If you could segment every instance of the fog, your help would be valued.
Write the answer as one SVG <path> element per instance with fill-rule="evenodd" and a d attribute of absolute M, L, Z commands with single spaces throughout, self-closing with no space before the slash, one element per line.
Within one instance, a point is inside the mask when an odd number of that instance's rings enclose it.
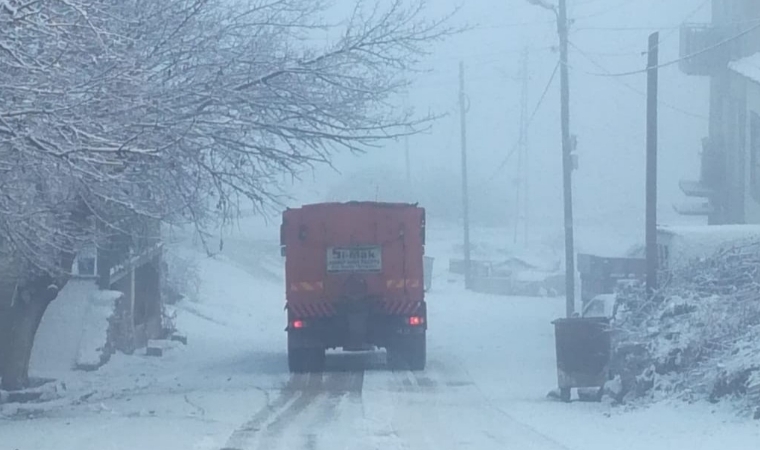
<path fill-rule="evenodd" d="M 403 138 L 362 155 L 338 154 L 333 168 L 319 167 L 294 186 L 295 203 L 326 199 L 400 199 L 420 201 L 445 198 L 445 207 L 428 205 L 432 215 L 461 218 L 461 172 L 458 94 L 458 63 L 464 61 L 466 73 L 468 159 L 473 222 L 490 225 L 513 225 L 517 159 L 515 155 L 497 172 L 518 139 L 521 101 L 520 73 L 523 48 L 529 50 L 529 73 L 528 114 L 534 110 L 558 60 L 556 26 L 553 13 L 522 0 L 471 0 L 466 2 L 436 0 L 430 14 L 445 14 L 460 6 L 453 20 L 470 29 L 434 47 L 406 98 L 397 98 L 398 108 L 408 105 L 420 113 L 444 114 L 423 133 L 409 137 L 412 191 L 405 189 L 405 162 Z M 607 76 L 611 74 L 642 70 L 646 65 L 647 35 L 660 30 L 660 62 L 665 63 L 679 58 L 679 25 L 685 21 L 709 21 L 710 2 L 691 0 L 622 0 L 612 1 L 590 0 L 570 3 L 570 56 L 571 133 L 577 135 L 579 167 L 573 174 L 576 226 L 602 226 L 643 236 L 644 215 L 646 74 Z M 702 221 L 677 216 L 671 205 L 683 200 L 677 181 L 698 176 L 701 140 L 707 133 L 708 95 L 707 78 L 685 76 L 674 63 L 660 70 L 659 222 Z M 559 92 L 559 76 L 555 77 L 530 126 L 528 140 L 529 226 L 552 229 L 561 225 L 562 211 Z"/>
<path fill-rule="evenodd" d="M 760 437 L 760 98 L 760 0 L 108 0 L 0 1 L 0 187 L 0 441 L 2 449 L 320 450 L 333 449 L 707 450 L 757 447 Z M 645 221 L 648 157 L 648 40 L 659 31 L 658 222 Z M 569 77 L 574 223 L 571 247 L 566 218 L 566 73 Z M 707 221 L 678 215 L 675 205 L 688 202 L 680 181 L 698 180 L 683 188 L 710 209 L 709 226 L 670 227 Z M 560 65 L 558 27 L 569 43 L 569 61 Z"/>

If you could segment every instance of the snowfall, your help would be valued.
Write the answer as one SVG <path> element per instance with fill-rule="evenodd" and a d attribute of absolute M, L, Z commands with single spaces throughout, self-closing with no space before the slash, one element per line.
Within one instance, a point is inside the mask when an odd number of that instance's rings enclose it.
<path fill-rule="evenodd" d="M 328 354 L 327 370 L 323 374 L 289 375 L 285 350 L 282 261 L 276 239 L 276 226 L 243 230 L 226 236 L 222 253 L 209 258 L 192 239 L 177 237 L 167 250 L 196 266 L 201 279 L 196 293 L 177 305 L 177 328 L 188 337 L 187 345 L 173 344 L 160 358 L 147 356 L 141 350 L 130 356 L 117 355 L 97 371 L 75 371 L 54 363 L 54 357 L 35 357 L 32 368 L 35 376 L 55 378 L 47 402 L 0 405 L 0 448 L 13 450 L 206 449 L 386 449 L 640 450 L 681 449 L 752 449 L 760 447 L 760 422 L 739 414 L 730 403 L 684 403 L 677 400 L 624 406 L 576 401 L 565 405 L 546 396 L 557 384 L 552 320 L 564 314 L 564 299 L 500 297 L 467 292 L 460 277 L 448 274 L 448 259 L 456 256 L 456 233 L 430 228 L 426 253 L 436 258 L 432 290 L 427 294 L 430 327 L 427 370 L 417 373 L 387 370 L 384 353 Z"/>

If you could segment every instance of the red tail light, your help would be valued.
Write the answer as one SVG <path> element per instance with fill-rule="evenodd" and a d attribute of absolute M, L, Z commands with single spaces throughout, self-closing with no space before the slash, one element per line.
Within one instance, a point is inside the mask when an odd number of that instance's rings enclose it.
<path fill-rule="evenodd" d="M 300 329 L 304 327 L 305 323 L 301 320 L 294 320 L 292 323 L 292 328 L 296 329 Z"/>
<path fill-rule="evenodd" d="M 408 321 L 409 325 L 414 326 L 419 326 L 423 324 L 424 322 L 424 318 L 419 316 L 411 316 L 413 317 L 409 317 Z"/>

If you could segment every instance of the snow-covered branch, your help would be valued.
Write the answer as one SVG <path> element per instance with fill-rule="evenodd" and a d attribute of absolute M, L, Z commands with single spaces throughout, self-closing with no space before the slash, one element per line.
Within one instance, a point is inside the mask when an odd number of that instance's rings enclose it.
<path fill-rule="evenodd" d="M 218 218 L 233 216 L 244 201 L 262 210 L 280 201 L 278 181 L 283 173 L 295 176 L 313 164 L 328 164 L 337 151 L 364 152 L 380 141 L 425 128 L 432 116 L 414 117 L 392 105 L 390 98 L 406 89 L 417 62 L 431 44 L 456 31 L 447 25 L 447 18 L 429 19 L 424 0 L 357 1 L 344 22 L 332 23 L 322 19 L 332 2 L 308 0 L 125 0 L 29 2 L 7 0 L 0 5 L 0 154 L 0 229 L 6 235 L 1 250 L 46 271 L 55 270 L 62 252 L 72 252 L 99 229 L 95 224 L 134 216 L 166 221 L 188 221 L 203 229 Z M 81 220 L 70 220 L 72 211 L 83 211 L 94 220 L 83 230 Z"/>

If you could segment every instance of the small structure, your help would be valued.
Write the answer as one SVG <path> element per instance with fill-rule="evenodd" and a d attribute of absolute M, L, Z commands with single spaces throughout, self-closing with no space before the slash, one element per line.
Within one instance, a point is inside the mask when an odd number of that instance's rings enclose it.
<path fill-rule="evenodd" d="M 515 296 L 549 296 L 564 295 L 564 276 L 559 270 L 561 266 L 557 265 L 550 267 L 541 267 L 522 258 L 514 256 L 510 256 L 503 259 L 490 261 L 475 260 L 471 261 L 471 289 L 476 292 L 496 295 Z M 449 267 L 450 273 L 464 274 L 464 260 L 451 259 Z"/>
<path fill-rule="evenodd" d="M 30 363 L 32 370 L 52 375 L 75 367 L 86 370 L 95 369 L 107 361 L 114 351 L 129 353 L 146 346 L 149 340 L 159 338 L 162 332 L 161 263 L 163 249 L 160 237 L 160 223 L 142 222 L 123 227 L 132 233 L 114 232 L 106 239 L 82 248 L 76 256 L 73 265 L 71 278 L 45 312 L 36 337 Z"/>
<path fill-rule="evenodd" d="M 101 245 L 97 250 L 98 286 L 103 290 L 119 291 L 124 294 L 117 303 L 109 332 L 109 339 L 116 350 L 128 353 L 146 346 L 149 340 L 158 338 L 161 333 L 161 275 L 163 244 L 161 240 L 161 224 L 157 221 L 142 221 L 129 227 L 131 233 L 114 233 L 105 245 Z"/>
<path fill-rule="evenodd" d="M 726 249 L 750 241 L 760 241 L 760 225 L 707 225 L 705 226 L 662 226 L 658 227 L 657 241 L 659 257 L 658 259 L 660 271 L 671 271 L 697 260 L 709 257 L 722 249 Z"/>
<path fill-rule="evenodd" d="M 489 261 L 470 259 L 470 266 L 471 276 L 475 277 L 480 276 L 487 276 L 490 274 L 492 262 Z M 449 272 L 454 274 L 465 275 L 465 260 L 461 259 L 449 259 Z"/>

